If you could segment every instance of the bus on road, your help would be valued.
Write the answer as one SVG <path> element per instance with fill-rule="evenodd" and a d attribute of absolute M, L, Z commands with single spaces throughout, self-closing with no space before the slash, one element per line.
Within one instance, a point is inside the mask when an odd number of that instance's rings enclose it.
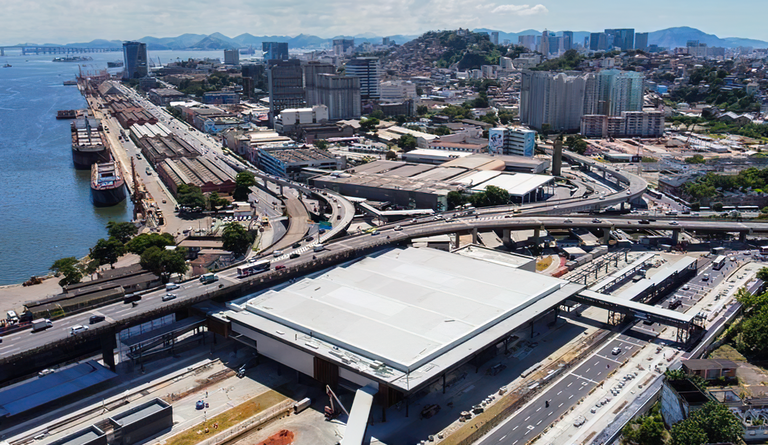
<path fill-rule="evenodd" d="M 720 270 L 725 265 L 727 258 L 723 255 L 718 255 L 713 261 L 713 269 L 716 270 Z"/>
<path fill-rule="evenodd" d="M 271 264 L 271 260 L 263 260 L 255 263 L 237 267 L 237 277 L 242 278 L 262 272 L 270 269 Z"/>

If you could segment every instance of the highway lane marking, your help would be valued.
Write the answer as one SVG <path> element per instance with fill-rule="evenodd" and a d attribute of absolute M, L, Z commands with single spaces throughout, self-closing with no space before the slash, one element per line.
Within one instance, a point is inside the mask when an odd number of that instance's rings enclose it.
<path fill-rule="evenodd" d="M 591 370 L 591 366 L 590 368 L 589 368 L 584 372 L 589 372 Z"/>
<path fill-rule="evenodd" d="M 573 394 L 571 394 L 568 399 L 571 400 L 569 399 L 573 398 Z"/>
<path fill-rule="evenodd" d="M 599 371 L 601 372 L 598 372 L 597 376 L 598 374 L 598 376 L 602 374 L 602 371 Z"/>
<path fill-rule="evenodd" d="M 560 395 L 563 391 L 562 390 L 558 392 L 557 395 Z"/>
<path fill-rule="evenodd" d="M 567 386 L 568 387 L 570 387 L 573 383 L 574 382 L 570 382 Z"/>
<path fill-rule="evenodd" d="M 531 416 L 530 416 L 526 417 L 527 418 L 523 421 L 528 421 L 526 420 L 530 419 Z"/>
<path fill-rule="evenodd" d="M 558 407 L 558 408 L 563 406 L 564 402 L 563 402 L 559 404 Z"/>
<path fill-rule="evenodd" d="M 595 381 L 582 376 L 574 373 L 570 373 L 573 375 L 577 377 L 592 383 L 597 384 L 599 383 Z M 582 386 L 586 384 L 584 383 L 582 383 Z"/>
<path fill-rule="evenodd" d="M 513 443 L 512 445 L 513 445 L 517 444 L 519 440 L 517 440 L 514 442 Z"/>
<path fill-rule="evenodd" d="M 519 426 L 520 425 L 516 425 L 512 430 L 513 431 L 515 431 Z"/>
<path fill-rule="evenodd" d="M 507 436 L 508 435 L 506 435 L 502 436 L 499 440 L 499 442 L 503 441 Z"/>
<path fill-rule="evenodd" d="M 539 420 L 536 424 L 537 427 L 540 423 L 541 425 L 542 420 Z"/>
<path fill-rule="evenodd" d="M 538 412 L 543 408 L 540 407 L 535 411 Z"/>
<path fill-rule="evenodd" d="M 547 415 L 550 416 L 554 413 L 552 412 L 551 412 Z M 561 405 L 562 407 L 562 402 Z"/>
<path fill-rule="evenodd" d="M 606 360 L 608 360 L 618 364 L 623 364 L 623 362 L 613 359 L 609 357 L 603 356 L 598 354 L 598 356 Z"/>
<path fill-rule="evenodd" d="M 21 349 L 19 348 L 21 347 L 17 347 L 6 351 L 3 351 L 3 353 L 10 353 L 14 352 Z"/>

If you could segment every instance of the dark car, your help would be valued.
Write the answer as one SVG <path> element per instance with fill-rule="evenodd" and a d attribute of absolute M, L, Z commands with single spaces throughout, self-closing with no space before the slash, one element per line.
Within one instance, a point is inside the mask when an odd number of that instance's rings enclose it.
<path fill-rule="evenodd" d="M 639 221 L 639 224 L 650 224 L 650 221 L 646 219 L 644 219 Z"/>
<path fill-rule="evenodd" d="M 91 324 L 95 324 L 101 322 L 105 320 L 105 316 L 103 315 L 92 315 L 89 320 L 90 325 Z"/>
<path fill-rule="evenodd" d="M 300 254 L 298 253 L 291 253 L 289 257 L 291 259 L 299 258 Z"/>
<path fill-rule="evenodd" d="M 301 245 L 301 243 L 299 242 L 292 244 L 292 248 L 299 248 Z"/>

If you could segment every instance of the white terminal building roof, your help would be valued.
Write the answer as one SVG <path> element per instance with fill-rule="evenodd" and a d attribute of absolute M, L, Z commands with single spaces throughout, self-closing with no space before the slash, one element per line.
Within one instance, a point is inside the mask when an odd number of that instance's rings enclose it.
<path fill-rule="evenodd" d="M 409 391 L 421 379 L 435 377 L 557 305 L 583 287 L 558 279 L 494 263 L 427 248 L 406 248 L 389 250 L 306 277 L 298 282 L 257 294 L 240 306 L 234 304 L 230 307 L 242 310 L 227 313 L 236 332 L 239 324 L 298 348 L 345 364 L 359 372 Z M 374 361 L 389 371 L 385 375 L 364 363 Z"/>

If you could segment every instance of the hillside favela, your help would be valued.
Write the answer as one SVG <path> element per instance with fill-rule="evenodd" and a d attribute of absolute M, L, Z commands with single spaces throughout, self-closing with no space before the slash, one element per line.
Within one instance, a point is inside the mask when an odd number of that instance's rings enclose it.
<path fill-rule="evenodd" d="M 746 0 L 723 4 L 685 0 L 607 6 L 598 1 L 528 4 L 418 0 L 373 4 L 343 0 L 205 4 L 139 0 L 52 4 L 32 0 L 4 5 L 0 36 L 0 445 L 683 445 L 768 443 L 768 33 L 768 3 Z"/>

